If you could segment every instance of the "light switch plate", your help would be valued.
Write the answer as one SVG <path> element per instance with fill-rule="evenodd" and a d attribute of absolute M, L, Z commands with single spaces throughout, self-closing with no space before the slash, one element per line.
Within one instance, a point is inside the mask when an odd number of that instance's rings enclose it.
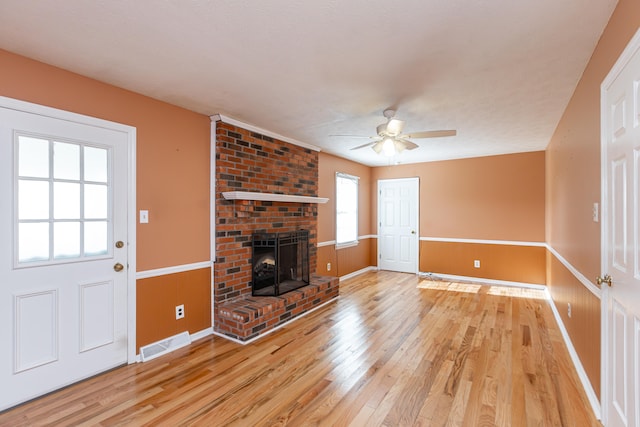
<path fill-rule="evenodd" d="M 149 221 L 149 215 L 148 210 L 140 210 L 140 223 L 148 223 Z"/>

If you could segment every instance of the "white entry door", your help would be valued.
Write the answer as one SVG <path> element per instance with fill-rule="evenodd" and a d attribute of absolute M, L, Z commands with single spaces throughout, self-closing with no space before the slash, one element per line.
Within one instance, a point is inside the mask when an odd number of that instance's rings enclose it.
<path fill-rule="evenodd" d="M 378 180 L 378 268 L 385 270 L 413 273 L 418 273 L 418 247 L 419 243 L 418 222 L 419 192 L 419 178 L 407 178 L 403 179 Z"/>
<path fill-rule="evenodd" d="M 27 113 L 31 105 L 2 98 L 0 105 L 0 261 L 0 410 L 14 405 L 127 362 L 128 349 L 127 330 L 128 239 L 127 228 L 128 148 L 130 133 L 101 126 L 109 122 L 94 120 L 102 125 L 90 125 L 73 120 L 78 116 L 70 113 L 63 119 L 47 116 L 46 112 L 55 110 L 43 108 Z"/>
<path fill-rule="evenodd" d="M 603 392 L 602 398 L 603 420 L 606 426 L 640 426 L 640 191 L 640 39 L 637 35 L 602 85 L 602 140 L 603 217 L 602 274 L 611 276 L 609 286 L 603 284 L 602 310 L 603 322 L 602 334 Z"/>

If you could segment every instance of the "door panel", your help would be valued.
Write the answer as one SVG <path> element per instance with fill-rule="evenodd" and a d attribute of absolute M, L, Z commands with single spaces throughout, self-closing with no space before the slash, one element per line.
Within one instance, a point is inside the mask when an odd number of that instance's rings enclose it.
<path fill-rule="evenodd" d="M 6 203 L 0 213 L 0 322 L 0 333 L 0 410 L 127 362 L 128 339 L 127 330 L 127 304 L 128 282 L 126 268 L 119 272 L 114 271 L 114 264 L 128 265 L 128 247 L 116 248 L 114 241 L 128 242 L 127 204 L 129 135 L 122 131 L 0 106 L 0 196 Z"/>
<path fill-rule="evenodd" d="M 383 180 L 378 181 L 379 198 L 378 202 L 379 210 L 378 237 L 379 269 L 413 273 L 418 273 L 418 217 L 419 195 L 419 182 L 417 177 L 407 179 Z"/>
<path fill-rule="evenodd" d="M 604 424 L 610 426 L 640 426 L 640 374 L 638 361 L 640 312 L 640 262 L 638 254 L 640 243 L 640 164 L 639 160 L 640 144 L 640 114 L 638 92 L 640 85 L 640 38 L 640 33 L 634 38 L 635 52 L 625 50 L 623 63 L 617 64 L 603 84 L 602 103 L 602 160 L 603 198 L 602 253 L 602 275 L 611 274 L 611 286 L 603 285 L 602 305 L 603 327 L 603 388 L 602 404 Z"/>

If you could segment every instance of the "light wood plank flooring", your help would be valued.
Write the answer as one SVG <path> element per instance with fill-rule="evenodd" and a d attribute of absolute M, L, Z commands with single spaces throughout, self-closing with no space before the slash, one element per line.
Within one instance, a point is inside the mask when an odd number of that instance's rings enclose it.
<path fill-rule="evenodd" d="M 215 336 L 203 339 L 188 347 L 152 361 L 119 368 L 0 414 L 0 425 L 134 425 L 275 426 L 279 425 L 378 426 L 598 426 L 585 397 L 547 302 L 531 291 L 476 285 L 426 281 L 414 275 L 388 272 L 370 272 L 342 283 L 340 299 L 245 347 Z"/>

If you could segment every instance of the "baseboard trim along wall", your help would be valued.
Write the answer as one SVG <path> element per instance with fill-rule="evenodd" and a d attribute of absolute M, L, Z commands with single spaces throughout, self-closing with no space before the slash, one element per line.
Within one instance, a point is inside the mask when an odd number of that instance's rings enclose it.
<path fill-rule="evenodd" d="M 549 300 L 549 304 L 551 308 L 571 358 L 578 374 L 578 376 L 586 393 L 592 408 L 597 419 L 601 420 L 601 405 L 585 370 L 575 349 L 556 306 L 551 297 L 548 287 L 546 291 Z"/>
<path fill-rule="evenodd" d="M 441 278 L 453 281 L 468 281 L 476 283 L 490 284 L 502 286 L 525 288 L 540 290 L 545 290 L 548 288 L 543 284 L 535 284 L 519 282 L 499 280 L 475 277 L 444 274 L 433 272 L 419 272 L 418 275 L 425 278 L 434 277 Z"/>
<path fill-rule="evenodd" d="M 365 273 L 369 271 L 374 271 L 379 269 L 375 266 L 369 266 L 354 272 L 347 274 L 338 278 L 341 280 L 347 280 L 357 276 Z"/>

